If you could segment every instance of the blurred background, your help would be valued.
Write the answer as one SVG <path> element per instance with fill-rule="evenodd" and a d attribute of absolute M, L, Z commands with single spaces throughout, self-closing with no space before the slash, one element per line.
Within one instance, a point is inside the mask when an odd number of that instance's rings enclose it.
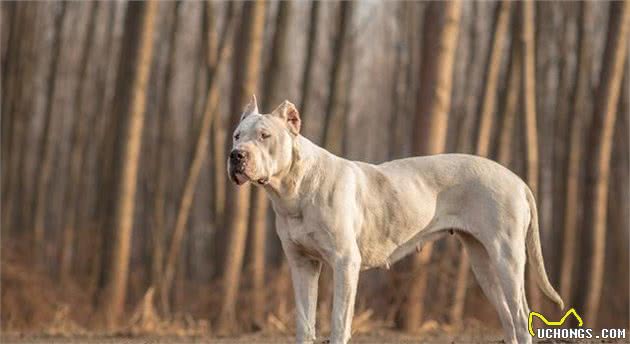
<path fill-rule="evenodd" d="M 104 330 L 137 333 L 233 334 L 266 331 L 290 334 L 293 330 L 293 294 L 285 260 L 274 230 L 273 214 L 263 193 L 255 188 L 236 189 L 227 177 L 225 162 L 233 128 L 252 93 L 257 95 L 261 112 L 270 112 L 286 98 L 296 104 L 302 116 L 302 135 L 344 157 L 378 163 L 395 158 L 444 152 L 476 153 L 501 162 L 526 180 L 537 196 L 544 256 L 549 277 L 569 307 L 575 307 L 589 328 L 629 327 L 629 108 L 628 39 L 630 11 L 628 2 L 521 2 L 501 1 L 423 2 L 286 2 L 272 1 L 240 2 L 1 2 L 2 115 L 1 120 L 1 287 L 2 330 L 35 333 L 81 333 Z M 388 270 L 372 270 L 361 275 L 354 327 L 357 332 L 383 328 L 412 332 L 428 327 L 456 331 L 477 327 L 499 329 L 497 317 L 474 279 L 458 240 L 449 236 Z M 331 300 L 330 272 L 325 271 L 320 284 L 319 328 L 327 331 Z M 536 288 L 529 288 L 530 307 L 554 320 L 562 315 Z"/>

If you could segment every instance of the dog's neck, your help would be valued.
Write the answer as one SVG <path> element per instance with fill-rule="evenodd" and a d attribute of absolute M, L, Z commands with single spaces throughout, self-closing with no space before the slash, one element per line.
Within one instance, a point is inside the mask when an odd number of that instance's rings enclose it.
<path fill-rule="evenodd" d="M 316 165 L 318 160 L 322 158 L 325 154 L 330 154 L 304 137 L 298 134 L 293 143 L 291 164 L 283 170 L 270 178 L 268 182 L 264 187 L 275 208 L 283 208 L 289 213 L 293 213 L 299 210 L 295 208 L 300 206 L 294 202 L 300 199 L 299 195 L 307 192 L 305 185 L 311 185 L 312 178 L 318 178 Z"/>

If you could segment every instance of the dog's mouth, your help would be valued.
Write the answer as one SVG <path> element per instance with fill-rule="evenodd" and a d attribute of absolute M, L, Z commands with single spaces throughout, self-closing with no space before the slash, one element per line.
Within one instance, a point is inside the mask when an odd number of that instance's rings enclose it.
<path fill-rule="evenodd" d="M 240 186 L 241 185 L 250 180 L 250 179 L 246 173 L 244 164 L 236 165 L 234 165 L 230 164 L 229 167 L 229 175 L 231 180 L 236 184 Z"/>
<path fill-rule="evenodd" d="M 247 175 L 244 168 L 235 168 L 230 170 L 230 177 L 233 182 L 238 185 L 242 185 L 248 181 L 254 181 L 254 179 Z M 269 178 L 265 177 L 255 179 L 256 183 L 262 186 L 269 184 Z"/>
<path fill-rule="evenodd" d="M 240 186 L 241 185 L 248 181 L 249 179 L 244 173 L 238 172 L 232 172 L 230 175 L 231 178 L 234 183 Z"/>

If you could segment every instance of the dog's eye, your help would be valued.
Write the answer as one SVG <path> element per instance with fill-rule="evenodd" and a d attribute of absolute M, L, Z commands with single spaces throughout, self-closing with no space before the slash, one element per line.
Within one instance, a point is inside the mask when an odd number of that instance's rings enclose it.
<path fill-rule="evenodd" d="M 240 133 L 236 133 L 234 136 L 234 140 L 238 140 L 240 137 Z"/>
<path fill-rule="evenodd" d="M 271 134 L 263 132 L 262 134 L 261 132 L 261 139 L 263 139 L 263 140 L 268 138 L 272 135 Z"/>

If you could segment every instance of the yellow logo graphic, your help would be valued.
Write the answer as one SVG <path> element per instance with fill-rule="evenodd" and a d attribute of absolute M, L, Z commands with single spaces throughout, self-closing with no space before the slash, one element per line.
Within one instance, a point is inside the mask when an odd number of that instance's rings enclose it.
<path fill-rule="evenodd" d="M 542 320 L 546 325 L 551 326 L 562 326 L 566 319 L 572 313 L 578 321 L 578 326 L 581 327 L 583 326 L 583 321 L 574 308 L 570 308 L 565 314 L 559 321 L 551 321 L 547 320 L 545 316 L 539 313 L 535 312 L 530 312 L 529 317 L 528 325 L 529 327 L 529 331 L 532 337 L 536 336 L 535 335 L 532 325 L 534 315 L 535 316 Z"/>

